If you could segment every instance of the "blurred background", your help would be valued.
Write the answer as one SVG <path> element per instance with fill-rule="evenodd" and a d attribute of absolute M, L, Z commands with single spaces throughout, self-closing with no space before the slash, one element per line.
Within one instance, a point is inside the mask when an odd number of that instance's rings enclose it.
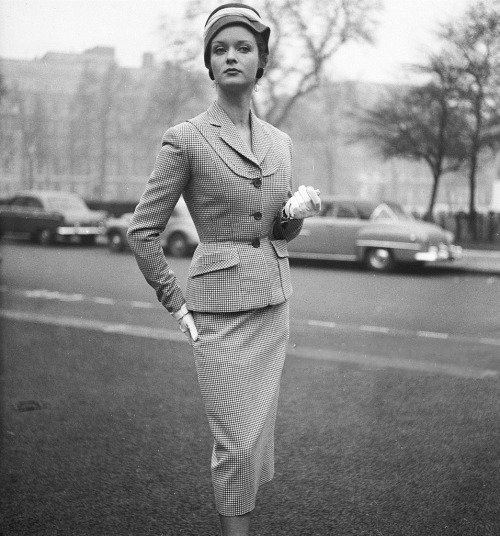
<path fill-rule="evenodd" d="M 253 532 L 260 536 L 463 536 L 500 535 L 499 470 L 500 410 L 500 0 L 251 0 L 271 27 L 271 59 L 252 102 L 257 115 L 290 134 L 294 144 L 294 185 L 311 184 L 322 190 L 322 217 L 305 219 L 301 234 L 288 246 L 294 294 L 290 302 L 290 334 L 276 430 L 276 480 L 262 488 Z M 210 476 L 211 436 L 197 382 L 190 345 L 142 277 L 125 238 L 130 217 L 148 180 L 165 130 L 204 111 L 217 95 L 203 65 L 201 36 L 207 16 L 221 2 L 189 0 L 0 0 L 0 534 L 37 536 L 216 535 L 218 528 Z M 198 235 L 182 198 L 160 238 L 168 261 L 184 289 Z"/>
<path fill-rule="evenodd" d="M 341 2 L 255 0 L 254 4 L 272 27 L 270 64 L 253 101 L 258 115 L 292 135 L 295 151 L 295 184 L 314 182 L 324 194 L 344 194 L 397 201 L 418 216 L 436 220 L 437 214 L 461 212 L 473 220 L 487 213 L 500 211 L 499 103 L 500 7 L 497 0 L 352 0 Z M 204 110 L 216 96 L 202 61 L 201 33 L 208 13 L 221 2 L 141 0 L 72 1 L 54 0 L 2 0 L 0 50 L 0 197 L 7 197 L 25 188 L 60 189 L 75 192 L 100 209 L 105 201 L 137 203 L 151 169 L 165 129 Z"/>

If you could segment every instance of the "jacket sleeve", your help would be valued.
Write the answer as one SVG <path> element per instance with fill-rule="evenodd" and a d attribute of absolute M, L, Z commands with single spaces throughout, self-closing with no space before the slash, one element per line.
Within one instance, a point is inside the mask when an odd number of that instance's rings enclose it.
<path fill-rule="evenodd" d="M 158 155 L 151 175 L 130 222 L 128 230 L 128 240 L 139 267 L 148 283 L 154 288 L 158 299 L 167 310 L 172 313 L 178 311 L 185 302 L 183 294 L 175 275 L 168 265 L 161 245 L 160 234 L 164 229 L 180 196 L 185 188 L 190 176 L 189 162 L 185 145 L 178 127 L 174 127 L 166 132 L 163 138 L 162 147 Z"/>

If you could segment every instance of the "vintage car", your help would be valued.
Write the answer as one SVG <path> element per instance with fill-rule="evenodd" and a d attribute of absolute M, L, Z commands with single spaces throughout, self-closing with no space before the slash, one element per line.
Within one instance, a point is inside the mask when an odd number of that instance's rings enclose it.
<path fill-rule="evenodd" d="M 0 234 L 11 233 L 30 237 L 32 241 L 38 242 L 43 245 L 47 245 L 59 240 L 78 240 L 81 244 L 88 245 L 93 244 L 98 236 L 104 233 L 105 212 L 90 210 L 82 198 L 75 193 L 60 191 L 38 190 L 28 190 L 17 193 L 4 204 L 0 205 Z"/>
<path fill-rule="evenodd" d="M 398 204 L 391 202 L 379 202 L 346 197 L 322 197 L 322 208 L 320 216 L 305 219 L 300 235 L 289 243 L 289 254 L 291 258 L 301 258 L 363 262 L 367 268 L 377 271 L 387 271 L 402 263 L 424 264 L 445 261 L 452 261 L 461 257 L 462 252 L 460 247 L 453 244 L 454 235 L 436 225 L 418 220 L 406 213 Z"/>
<path fill-rule="evenodd" d="M 192 254 L 199 241 L 199 237 L 184 200 L 180 198 L 165 229 L 161 234 L 162 246 L 165 252 L 173 256 L 178 257 L 186 256 Z M 110 218 L 106 223 L 106 233 L 109 249 L 114 252 L 120 252 L 128 249 L 127 231 L 132 213 L 126 213 L 117 218 Z"/>

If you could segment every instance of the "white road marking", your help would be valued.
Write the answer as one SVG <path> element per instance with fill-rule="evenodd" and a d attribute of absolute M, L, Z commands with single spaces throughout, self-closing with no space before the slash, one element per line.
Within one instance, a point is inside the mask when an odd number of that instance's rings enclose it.
<path fill-rule="evenodd" d="M 156 304 L 153 304 L 149 302 L 145 302 L 133 301 L 129 304 L 133 307 L 139 308 L 148 309 L 156 307 Z"/>
<path fill-rule="evenodd" d="M 335 322 L 319 321 L 313 320 L 309 320 L 307 321 L 308 325 L 321 327 L 334 328 L 335 328 L 337 324 Z"/>
<path fill-rule="evenodd" d="M 315 326 L 319 328 L 334 329 L 338 331 L 349 332 L 365 332 L 403 338 L 417 337 L 469 344 L 479 344 L 493 346 L 500 346 L 500 338 L 490 338 L 428 331 L 414 331 L 410 330 L 368 325 L 346 324 L 323 321 L 307 320 L 292 319 L 291 323 L 297 325 Z"/>
<path fill-rule="evenodd" d="M 428 338 L 444 339 L 448 339 L 449 338 L 449 334 L 445 333 L 434 332 L 426 331 L 417 331 L 417 335 L 421 337 Z"/>
<path fill-rule="evenodd" d="M 299 320 L 293 319 L 292 322 L 298 324 L 305 324 L 309 326 L 328 329 L 334 329 L 342 331 L 359 331 L 384 335 L 395 337 L 418 337 L 430 339 L 445 340 L 474 344 L 480 344 L 490 346 L 500 346 L 500 338 L 466 336 L 458 334 L 454 334 L 421 330 L 416 331 L 392 328 L 384 326 L 345 324 L 341 324 L 336 322 L 311 319 Z M 57 291 L 50 291 L 46 289 L 10 289 L 3 284 L 0 288 L 0 292 L 11 292 L 27 298 L 38 299 L 57 300 L 65 302 L 72 302 L 89 301 L 103 305 L 116 305 L 118 304 L 130 307 L 145 309 L 154 309 L 159 304 L 149 302 L 137 301 L 125 301 L 121 302 L 112 298 L 102 297 L 88 297 L 84 295 L 75 293 L 65 293 Z"/>
<path fill-rule="evenodd" d="M 358 328 L 362 331 L 372 332 L 377 333 L 389 334 L 390 330 L 390 329 L 386 327 L 374 326 L 366 325 L 362 325 Z"/>
<path fill-rule="evenodd" d="M 93 296 L 92 301 L 99 304 L 108 305 L 112 305 L 116 304 L 116 300 L 110 298 L 100 297 L 94 297 Z"/>
<path fill-rule="evenodd" d="M 91 330 L 111 334 L 117 334 L 163 340 L 187 342 L 187 338 L 182 332 L 121 323 L 115 323 L 89 319 L 64 316 L 47 315 L 22 311 L 6 310 L 0 310 L 0 317 L 11 320 L 24 322 L 39 323 L 64 327 Z"/>
<path fill-rule="evenodd" d="M 368 370 L 379 369 L 396 369 L 477 379 L 498 378 L 500 371 L 479 368 L 463 367 L 450 364 L 399 358 L 390 358 L 385 356 L 369 355 L 362 353 L 335 351 L 328 349 L 305 347 L 290 344 L 287 350 L 287 355 L 300 358 L 328 360 L 356 365 Z M 63 316 L 54 316 L 21 311 L 5 310 L 0 310 L 0 317 L 14 321 L 38 323 L 80 329 L 99 331 L 103 333 L 188 343 L 187 339 L 182 332 L 120 323 L 115 323 Z"/>

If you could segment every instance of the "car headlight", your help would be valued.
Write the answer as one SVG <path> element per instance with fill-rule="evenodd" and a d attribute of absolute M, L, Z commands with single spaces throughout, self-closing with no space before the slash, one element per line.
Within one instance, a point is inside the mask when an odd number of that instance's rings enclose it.
<path fill-rule="evenodd" d="M 445 231 L 445 237 L 448 244 L 452 244 L 454 241 L 455 237 L 453 233 L 449 231 Z"/>

